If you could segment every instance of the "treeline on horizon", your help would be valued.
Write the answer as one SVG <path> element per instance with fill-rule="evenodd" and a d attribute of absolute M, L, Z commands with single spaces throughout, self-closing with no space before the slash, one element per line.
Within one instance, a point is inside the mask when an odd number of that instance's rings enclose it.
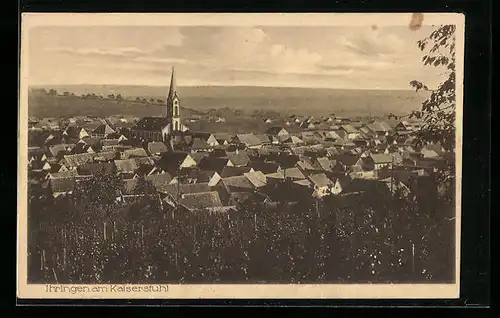
<path fill-rule="evenodd" d="M 320 201 L 310 199 L 288 204 L 285 198 L 272 208 L 266 208 L 256 197 L 241 204 L 231 213 L 210 214 L 206 211 L 187 212 L 159 202 L 157 195 L 147 183 L 135 190 L 144 195 L 133 204 L 118 204 L 115 199 L 121 183 L 115 175 L 99 176 L 94 182 L 80 184 L 70 196 L 54 200 L 48 190 L 35 185 L 29 185 L 28 234 L 28 282 L 33 283 L 258 283 L 367 283 L 452 282 L 454 277 L 455 243 L 453 214 L 455 207 L 441 199 L 429 205 L 395 198 L 386 200 L 369 193 L 347 196 L 330 196 Z"/>

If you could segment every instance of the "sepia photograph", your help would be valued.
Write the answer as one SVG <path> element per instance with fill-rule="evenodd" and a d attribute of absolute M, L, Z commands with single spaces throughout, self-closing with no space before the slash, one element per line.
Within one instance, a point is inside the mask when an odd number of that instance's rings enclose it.
<path fill-rule="evenodd" d="M 20 68 L 18 220 L 18 297 L 48 298 L 457 298 L 459 289 L 464 16 L 459 14 L 410 13 L 318 14 L 31 14 L 22 14 Z"/>

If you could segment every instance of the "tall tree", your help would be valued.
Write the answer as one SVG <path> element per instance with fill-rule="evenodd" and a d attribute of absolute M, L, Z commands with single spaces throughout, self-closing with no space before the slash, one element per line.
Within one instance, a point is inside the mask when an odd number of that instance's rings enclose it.
<path fill-rule="evenodd" d="M 435 89 L 431 89 L 424 83 L 417 80 L 413 80 L 409 82 L 410 86 L 417 91 L 423 90 L 430 93 L 429 97 L 423 102 L 420 110 L 413 111 L 410 114 L 399 116 L 392 114 L 389 116 L 397 119 L 405 117 L 422 119 L 424 124 L 420 131 L 420 136 L 423 141 L 428 142 L 440 142 L 446 150 L 453 150 L 455 146 L 456 84 L 455 31 L 457 26 L 453 25 L 442 25 L 433 31 L 424 39 L 417 41 L 418 48 L 424 53 L 422 60 L 423 66 L 434 67 L 439 67 L 444 69 L 445 80 Z"/>

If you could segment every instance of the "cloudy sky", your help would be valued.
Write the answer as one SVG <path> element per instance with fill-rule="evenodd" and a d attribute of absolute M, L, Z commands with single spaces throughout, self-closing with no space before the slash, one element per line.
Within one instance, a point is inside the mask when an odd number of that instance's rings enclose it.
<path fill-rule="evenodd" d="M 408 82 L 413 79 L 423 80 L 433 86 L 441 82 L 443 70 L 421 66 L 422 53 L 415 42 L 430 33 L 431 27 L 423 27 L 416 31 L 410 30 L 407 26 L 359 27 L 322 26 L 286 27 L 281 26 L 251 27 L 187 27 L 103 26 L 81 27 L 60 27 L 37 27 L 29 30 L 29 81 L 31 85 L 84 84 L 154 85 L 162 86 L 168 85 L 171 68 L 175 64 L 178 86 L 207 85 L 249 85 L 268 86 L 382 89 L 409 89 Z"/>

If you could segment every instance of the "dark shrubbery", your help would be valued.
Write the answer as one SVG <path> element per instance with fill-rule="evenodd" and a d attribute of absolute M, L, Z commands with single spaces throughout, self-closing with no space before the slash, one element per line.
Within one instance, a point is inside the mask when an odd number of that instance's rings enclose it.
<path fill-rule="evenodd" d="M 123 205 L 113 199 L 120 184 L 115 176 L 98 176 L 95 180 L 75 189 L 72 196 L 54 199 L 41 188 L 30 187 L 28 256 L 29 282 L 34 283 L 244 283 L 271 282 L 277 283 L 390 282 L 450 282 L 454 276 L 454 221 L 447 220 L 445 210 L 454 207 L 442 205 L 436 209 L 443 212 L 430 218 L 428 213 L 409 203 L 402 201 L 381 202 L 362 196 L 331 196 L 318 203 L 303 199 L 297 206 L 279 205 L 271 209 L 264 209 L 262 204 L 250 200 L 230 214 L 210 214 L 206 211 L 192 212 L 174 211 L 164 203 L 160 204 L 157 197 L 146 184 L 142 186 L 145 195 L 132 204 Z"/>

